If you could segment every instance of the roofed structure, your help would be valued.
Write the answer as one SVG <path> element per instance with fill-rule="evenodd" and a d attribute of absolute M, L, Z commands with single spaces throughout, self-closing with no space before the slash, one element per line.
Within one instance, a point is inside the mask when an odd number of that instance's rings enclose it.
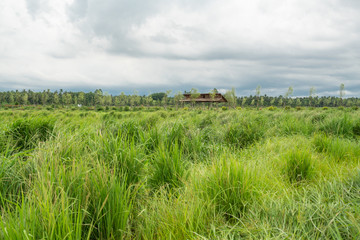
<path fill-rule="evenodd" d="M 200 94 L 198 98 L 192 99 L 190 93 L 187 93 L 182 95 L 184 96 L 184 99 L 180 100 L 182 102 L 193 102 L 191 101 L 198 102 L 228 102 L 225 97 L 221 94 L 220 93 L 216 93 L 214 98 L 211 98 L 211 94 L 208 93 Z"/>

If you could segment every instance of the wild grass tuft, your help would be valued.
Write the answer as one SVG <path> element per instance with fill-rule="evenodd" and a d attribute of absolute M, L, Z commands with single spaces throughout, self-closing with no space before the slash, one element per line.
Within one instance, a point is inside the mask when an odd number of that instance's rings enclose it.
<path fill-rule="evenodd" d="M 20 150 L 18 151 L 35 148 L 38 142 L 45 141 L 50 137 L 53 132 L 55 125 L 55 120 L 50 118 L 35 118 L 33 119 L 19 119 L 15 121 L 10 125 L 8 130 L 5 132 L 5 136 L 9 138 L 13 145 L 15 149 Z"/>
<path fill-rule="evenodd" d="M 231 124 L 229 128 L 226 130 L 225 135 L 225 139 L 228 144 L 235 146 L 239 148 L 243 148 L 248 146 L 254 143 L 263 137 L 264 131 L 263 126 L 255 122 L 248 121 L 244 121 L 240 123 Z"/>
<path fill-rule="evenodd" d="M 186 173 L 187 163 L 182 157 L 182 148 L 176 143 L 167 150 L 162 144 L 159 148 L 155 153 L 151 162 L 150 170 L 151 172 L 149 179 L 149 185 L 153 188 L 165 187 L 170 189 L 175 188 L 181 187 L 185 181 Z"/>
<path fill-rule="evenodd" d="M 256 198 L 256 188 L 255 177 L 251 175 L 250 171 L 243 166 L 240 162 L 230 156 L 230 157 L 223 156 L 221 160 L 212 164 L 202 178 L 199 188 L 199 190 L 201 189 L 206 200 L 213 203 L 218 213 L 224 216 L 228 219 L 235 219 L 241 216 L 249 205 L 251 205 Z"/>
<path fill-rule="evenodd" d="M 314 171 L 313 160 L 310 152 L 304 149 L 299 149 L 295 149 L 290 151 L 283 156 L 283 160 L 286 163 L 285 172 L 288 178 L 291 183 L 297 183 L 305 181 L 311 179 L 314 175 Z"/>

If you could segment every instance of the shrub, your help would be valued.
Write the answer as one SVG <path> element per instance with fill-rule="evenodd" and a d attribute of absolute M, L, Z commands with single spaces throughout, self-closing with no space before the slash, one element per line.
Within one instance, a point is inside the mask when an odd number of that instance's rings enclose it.
<path fill-rule="evenodd" d="M 321 108 L 324 110 L 328 110 L 330 108 L 326 107 Z"/>
<path fill-rule="evenodd" d="M 273 111 L 277 109 L 275 108 L 277 107 L 271 106 L 267 108 L 269 111 Z"/>
<path fill-rule="evenodd" d="M 237 110 L 242 110 L 242 107 L 236 107 Z"/>
<path fill-rule="evenodd" d="M 221 109 L 224 111 L 228 110 L 228 107 L 224 106 L 223 105 Z"/>

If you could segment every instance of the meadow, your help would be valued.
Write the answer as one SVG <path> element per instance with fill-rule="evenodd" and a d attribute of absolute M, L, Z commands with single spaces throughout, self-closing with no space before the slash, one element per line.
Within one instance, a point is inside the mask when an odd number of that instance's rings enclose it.
<path fill-rule="evenodd" d="M 355 108 L 309 108 L 287 109 L 270 107 L 260 110 L 254 108 L 238 109 L 145 109 L 137 111 L 60 109 L 4 109 L 0 110 L 0 239 L 360 239 L 360 111 Z"/>

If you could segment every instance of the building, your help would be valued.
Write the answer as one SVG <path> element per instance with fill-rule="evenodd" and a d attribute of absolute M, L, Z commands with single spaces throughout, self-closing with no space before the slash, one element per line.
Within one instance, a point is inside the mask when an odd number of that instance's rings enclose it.
<path fill-rule="evenodd" d="M 207 102 L 211 103 L 211 102 L 215 103 L 213 102 L 221 103 L 228 102 L 225 97 L 221 94 L 220 93 L 216 93 L 214 98 L 211 97 L 211 94 L 208 93 L 200 94 L 199 97 L 198 97 L 194 99 L 191 98 L 191 94 L 187 93 L 182 95 L 184 96 L 184 99 L 180 100 L 182 102 L 203 102 L 203 103 Z"/>

